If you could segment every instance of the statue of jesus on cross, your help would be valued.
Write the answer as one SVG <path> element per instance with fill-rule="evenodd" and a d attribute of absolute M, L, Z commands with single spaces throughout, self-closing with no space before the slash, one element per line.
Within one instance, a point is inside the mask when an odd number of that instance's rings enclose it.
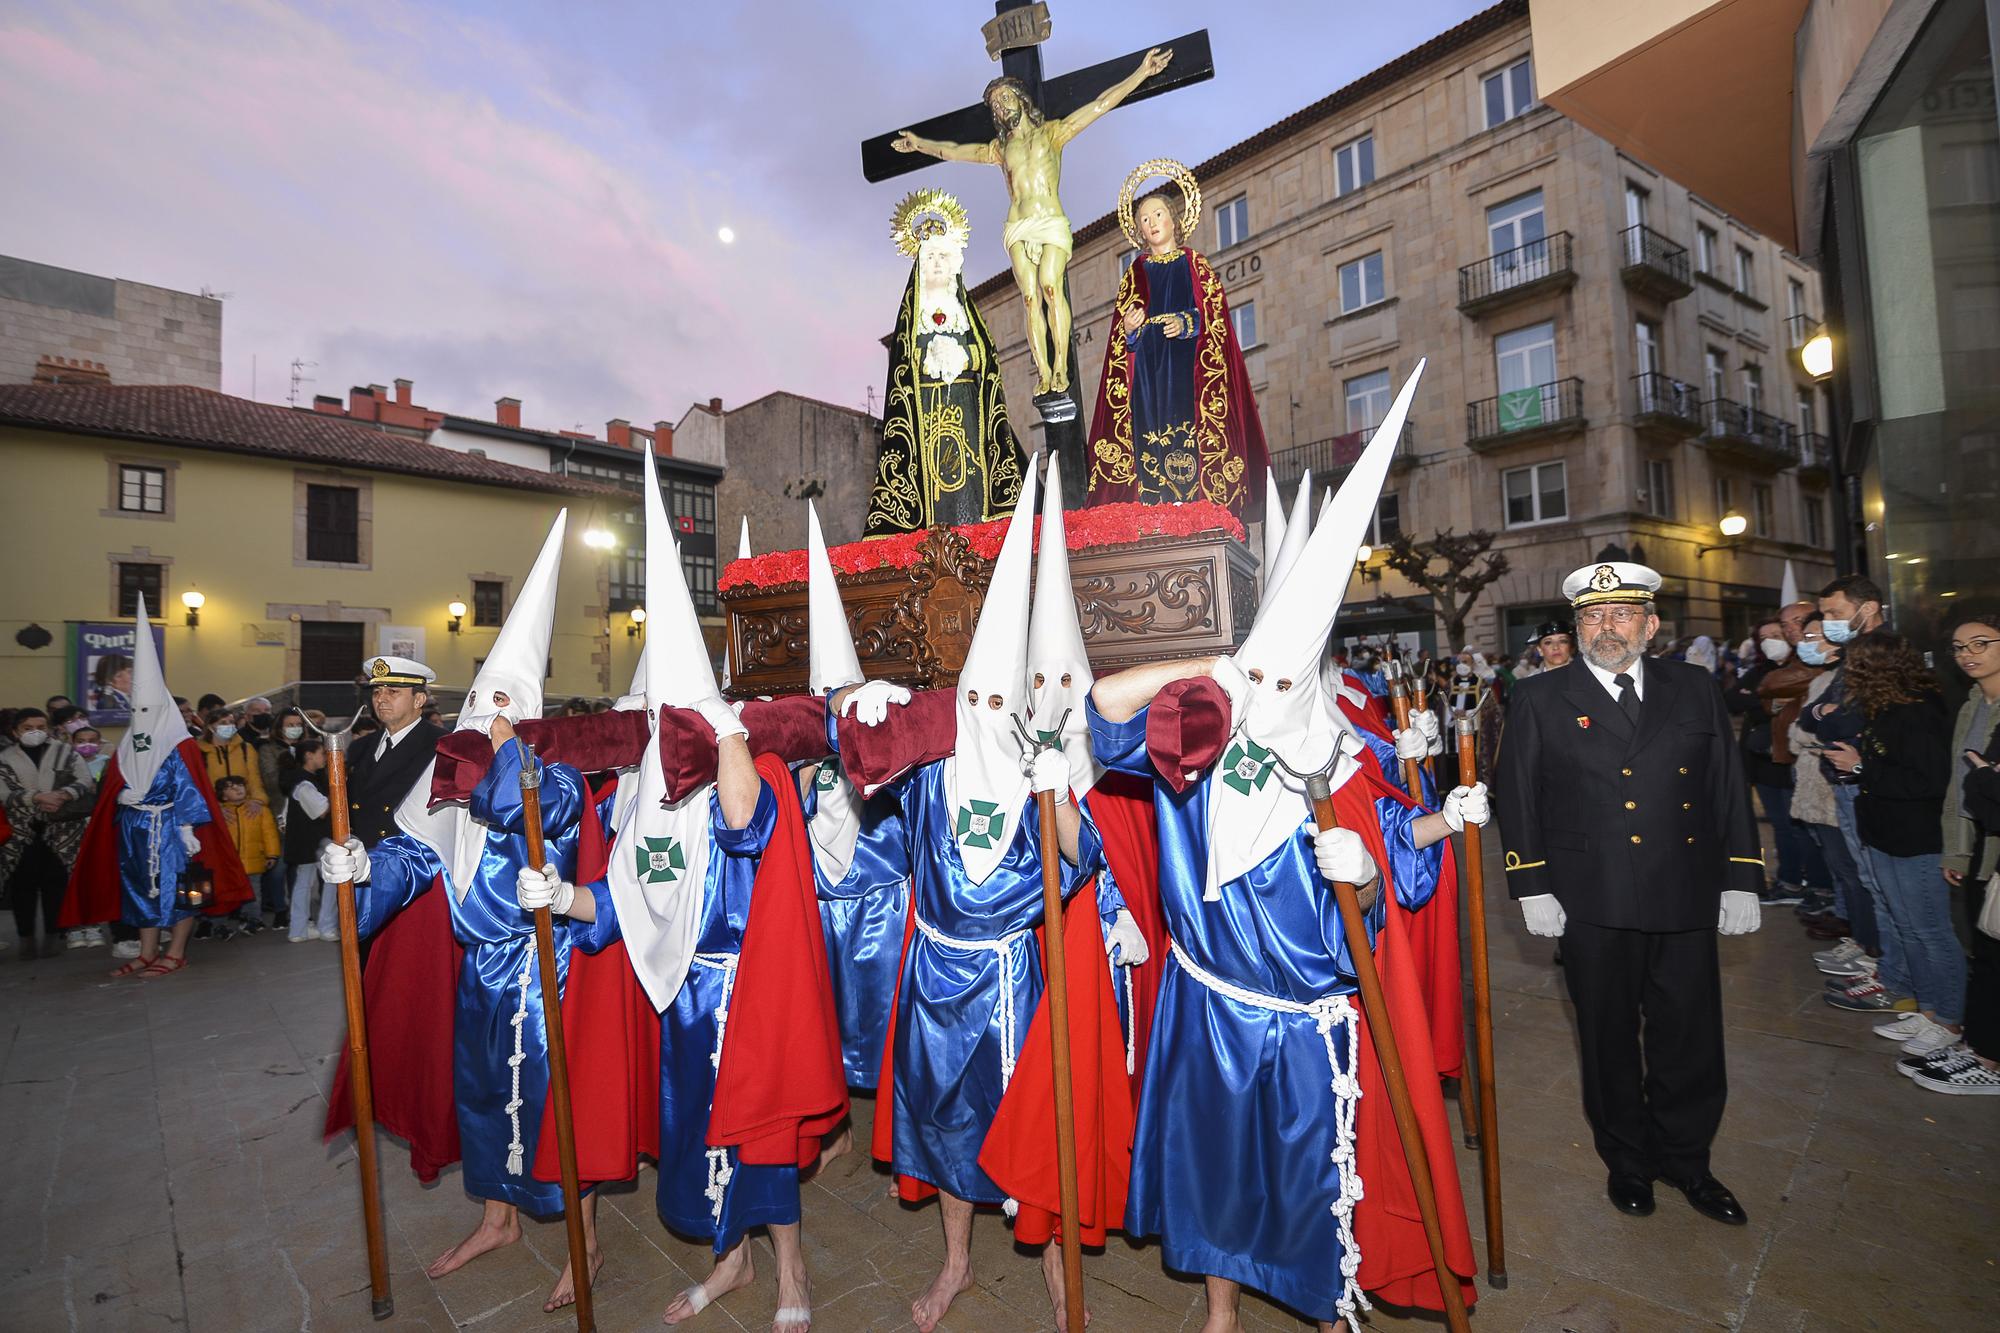
<path fill-rule="evenodd" d="M 1066 117 L 1047 123 L 1020 80 L 1006 75 L 987 84 L 984 100 L 992 116 L 997 137 L 985 143 L 952 143 L 923 138 L 905 128 L 892 143 L 897 152 L 922 153 L 942 159 L 999 165 L 1006 180 L 1011 200 L 1003 235 L 1015 280 L 1027 310 L 1028 340 L 1038 373 L 1036 395 L 1067 394 L 1070 378 L 1068 359 L 1072 319 L 1065 288 L 1065 273 L 1072 249 L 1071 227 L 1058 196 L 1062 149 L 1086 127 L 1120 104 L 1147 79 L 1165 70 L 1172 58 L 1171 50 L 1150 48 L 1130 75 Z"/>

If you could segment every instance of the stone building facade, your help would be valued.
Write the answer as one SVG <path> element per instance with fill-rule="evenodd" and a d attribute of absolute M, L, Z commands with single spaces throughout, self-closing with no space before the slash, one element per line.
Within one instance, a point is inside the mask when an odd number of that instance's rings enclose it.
<path fill-rule="evenodd" d="M 185 384 L 220 390 L 222 303 L 217 299 L 125 280 L 97 276 L 0 255 L 0 384 L 47 382 L 131 385 Z"/>
<path fill-rule="evenodd" d="M 1337 478 L 1419 356 L 1430 362 L 1372 539 L 1378 547 L 1395 527 L 1420 539 L 1442 529 L 1492 529 L 1512 571 L 1482 595 L 1466 628 L 1473 645 L 1519 652 L 1530 626 L 1558 607 L 1561 577 L 1613 546 L 1663 571 L 1663 634 L 1741 634 L 1775 603 L 1787 559 L 1807 589 L 1831 577 L 1833 539 L 1823 407 L 1792 351 L 1821 308 L 1818 274 L 1777 245 L 1535 100 L 1527 3 L 1509 0 L 1195 167 L 1206 209 L 1193 243 L 1225 281 L 1278 478 L 1288 485 L 1309 465 L 1320 485 Z M 1069 278 L 1078 334 L 1077 395 L 1087 425 L 1101 369 L 1112 298 L 1131 252 L 1111 213 L 1078 228 Z M 1416 631 L 1434 648 L 1440 625 L 1376 552 L 1369 566 L 1348 572 L 1347 632 Z M 1012 278 L 1002 272 L 973 290 L 1002 351 L 1010 403 L 1026 408 L 1034 380 Z M 1114 201 L 1118 181 L 1065 182 L 1075 217 Z M 1717 524 L 1725 511 L 1743 514 L 1750 530 L 1726 545 Z M 1041 435 L 1032 410 L 1014 414 L 1028 443 Z"/>
<path fill-rule="evenodd" d="M 829 544 L 860 540 L 873 480 L 881 421 L 866 412 L 779 390 L 734 409 L 724 409 L 720 399 L 693 406 L 671 432 L 675 455 L 721 466 L 725 470 L 717 487 L 717 520 L 723 565 L 735 556 L 741 523 L 747 517 L 755 552 L 802 549 L 806 542 L 805 500 L 814 500 Z"/>

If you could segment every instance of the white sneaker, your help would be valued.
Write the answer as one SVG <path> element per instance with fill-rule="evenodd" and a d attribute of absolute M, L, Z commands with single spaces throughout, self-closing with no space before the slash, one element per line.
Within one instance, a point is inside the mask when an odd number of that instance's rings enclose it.
<path fill-rule="evenodd" d="M 305 928 L 303 935 L 304 940 L 318 940 L 322 938 L 322 933 L 315 924 L 308 924 Z"/>
<path fill-rule="evenodd" d="M 297 934 L 289 934 L 288 937 L 289 942 L 294 943 L 307 942 L 309 937 L 306 934 L 301 933 Z"/>
<path fill-rule="evenodd" d="M 320 932 L 320 938 L 325 941 L 330 942 L 338 942 L 339 938 L 339 934 L 337 928 L 329 928 Z"/>
<path fill-rule="evenodd" d="M 84 929 L 81 928 L 65 932 L 64 939 L 66 950 L 74 950 L 89 947 L 88 932 Z"/>
<path fill-rule="evenodd" d="M 1874 1035 L 1900 1043 L 1912 1039 L 1933 1025 L 1921 1012 L 1909 1012 L 1895 1019 L 1875 1026 L 1872 1030 Z"/>
<path fill-rule="evenodd" d="M 85 928 L 85 933 L 87 938 L 86 947 L 101 947 L 109 943 L 104 926 L 93 926 Z"/>
<path fill-rule="evenodd" d="M 119 960 L 131 960 L 140 957 L 140 943 L 136 940 L 122 940 L 116 942 L 112 945 L 111 952 L 112 957 Z"/>
<path fill-rule="evenodd" d="M 1816 952 L 1812 955 L 1815 965 L 1823 972 L 1833 975 L 1856 975 L 1846 969 L 1858 959 L 1865 959 L 1866 953 L 1852 937 L 1845 937 L 1833 948 Z"/>
<path fill-rule="evenodd" d="M 1953 1032 L 1944 1026 L 1919 1014 L 1923 1024 L 1923 1029 L 1902 1043 L 1901 1048 L 1908 1055 L 1922 1055 L 1952 1046 L 1960 1040 L 1960 1034 Z"/>

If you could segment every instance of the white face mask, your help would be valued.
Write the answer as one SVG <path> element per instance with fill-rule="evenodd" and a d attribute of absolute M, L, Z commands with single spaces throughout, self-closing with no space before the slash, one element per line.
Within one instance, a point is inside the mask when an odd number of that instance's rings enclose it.
<path fill-rule="evenodd" d="M 216 725 L 213 729 L 213 737 L 217 742 L 226 743 L 231 740 L 237 735 L 238 729 L 234 724 L 223 723 Z"/>
<path fill-rule="evenodd" d="M 297 726 L 288 726 L 282 729 L 283 738 L 288 741 L 296 741 L 302 738 L 304 734 L 304 728 Z"/>
<path fill-rule="evenodd" d="M 1758 641 L 1759 651 L 1765 659 L 1773 663 L 1781 663 L 1790 657 L 1792 650 L 1790 643 L 1781 638 L 1763 638 Z"/>
<path fill-rule="evenodd" d="M 46 730 L 37 729 L 20 733 L 18 738 L 21 745 L 30 748 L 39 747 L 47 742 L 49 734 Z"/>

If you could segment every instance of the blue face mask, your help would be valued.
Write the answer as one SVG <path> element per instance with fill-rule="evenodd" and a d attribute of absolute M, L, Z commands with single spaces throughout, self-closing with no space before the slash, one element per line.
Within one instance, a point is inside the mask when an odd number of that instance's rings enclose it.
<path fill-rule="evenodd" d="M 1827 659 L 1823 645 L 1820 641 L 1807 639 L 1800 642 L 1797 649 L 1798 655 L 1801 661 L 1811 666 L 1822 666 L 1826 664 Z"/>
<path fill-rule="evenodd" d="M 1838 644 L 1848 642 L 1856 636 L 1851 619 L 1822 619 L 1822 631 L 1826 640 Z"/>

